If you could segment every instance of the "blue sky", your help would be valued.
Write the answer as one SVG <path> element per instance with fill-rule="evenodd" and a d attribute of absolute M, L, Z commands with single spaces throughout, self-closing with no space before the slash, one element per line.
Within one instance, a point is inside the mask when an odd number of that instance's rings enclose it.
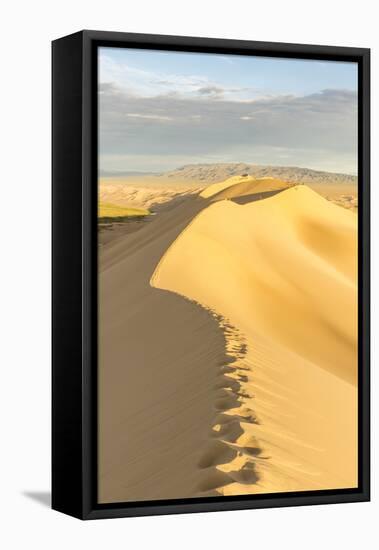
<path fill-rule="evenodd" d="M 305 95 L 325 89 L 338 89 L 357 90 L 357 72 L 355 63 L 347 63 L 311 60 L 298 60 L 282 58 L 258 57 L 193 53 L 137 50 L 117 48 L 101 48 L 101 55 L 103 59 L 107 57 L 119 66 L 123 65 L 150 73 L 165 76 L 193 77 L 198 76 L 210 81 L 230 86 L 249 87 L 275 94 L 286 94 Z M 108 76 L 106 68 L 102 74 L 102 79 L 106 81 L 107 76 L 112 77 L 112 71 Z"/>
<path fill-rule="evenodd" d="M 357 64 L 308 60 L 139 50 L 116 48 L 101 48 L 99 55 L 100 153 L 100 167 L 103 172 L 118 172 L 130 170 L 153 171 L 168 170 L 184 164 L 200 162 L 249 162 L 258 164 L 295 165 L 319 169 L 356 173 L 357 111 Z"/>

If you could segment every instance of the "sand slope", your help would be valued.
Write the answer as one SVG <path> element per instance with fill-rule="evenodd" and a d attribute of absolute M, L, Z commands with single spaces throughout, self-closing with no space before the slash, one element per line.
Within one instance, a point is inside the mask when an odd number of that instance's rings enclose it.
<path fill-rule="evenodd" d="M 217 462 L 212 469 L 229 477 L 216 487 L 218 492 L 227 494 L 331 488 L 356 486 L 357 452 L 356 448 L 357 426 L 356 412 L 357 338 L 356 314 L 357 296 L 357 220 L 354 214 L 329 202 L 305 186 L 295 186 L 269 198 L 242 205 L 224 199 L 212 204 L 198 215 L 168 250 L 159 263 L 151 280 L 152 285 L 193 299 L 223 316 L 236 330 L 227 335 L 229 350 L 234 358 L 220 384 L 222 417 L 214 420 L 213 428 L 218 448 L 209 451 Z M 238 454 L 222 459 L 219 455 L 231 449 Z M 233 349 L 243 349 L 243 353 L 233 353 Z M 216 189 L 216 195 L 228 188 Z"/>
<path fill-rule="evenodd" d="M 212 428 L 220 367 L 229 361 L 225 351 L 225 340 L 217 319 L 204 308 L 170 292 L 152 288 L 148 282 L 159 260 L 170 245 L 204 206 L 203 201 L 194 199 L 185 205 L 179 205 L 172 211 L 162 213 L 137 232 L 114 241 L 101 251 L 99 292 L 99 502 L 111 502 L 191 497 L 210 491 L 227 480 L 227 475 L 198 467 Z M 235 453 L 227 452 L 225 456 L 230 458 Z"/>

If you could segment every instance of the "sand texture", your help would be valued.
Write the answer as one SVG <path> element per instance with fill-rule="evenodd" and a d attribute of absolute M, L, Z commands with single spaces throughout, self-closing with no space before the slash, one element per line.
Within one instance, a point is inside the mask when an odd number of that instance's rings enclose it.
<path fill-rule="evenodd" d="M 357 483 L 357 215 L 330 202 L 305 185 L 294 185 L 267 178 L 256 179 L 239 177 L 209 186 L 199 197 L 191 193 L 191 198 L 163 211 L 135 232 L 122 235 L 102 248 L 100 261 L 99 396 L 99 502 L 109 502 L 355 487 Z"/>

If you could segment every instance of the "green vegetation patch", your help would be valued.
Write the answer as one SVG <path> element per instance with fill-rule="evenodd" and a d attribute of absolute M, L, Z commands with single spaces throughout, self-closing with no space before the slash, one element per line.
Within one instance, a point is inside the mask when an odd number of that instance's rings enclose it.
<path fill-rule="evenodd" d="M 140 208 L 132 208 L 120 206 L 109 203 L 100 202 L 98 210 L 98 218 L 100 222 L 124 221 L 132 217 L 142 217 L 146 216 L 150 214 L 149 210 Z"/>

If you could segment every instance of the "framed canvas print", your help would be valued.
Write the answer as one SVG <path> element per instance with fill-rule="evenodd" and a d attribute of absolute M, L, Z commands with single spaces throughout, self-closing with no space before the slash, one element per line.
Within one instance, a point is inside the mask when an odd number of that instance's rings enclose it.
<path fill-rule="evenodd" d="M 52 508 L 83 519 L 360 501 L 369 500 L 369 54 L 367 49 L 85 31 L 53 41 L 53 399 Z"/>

